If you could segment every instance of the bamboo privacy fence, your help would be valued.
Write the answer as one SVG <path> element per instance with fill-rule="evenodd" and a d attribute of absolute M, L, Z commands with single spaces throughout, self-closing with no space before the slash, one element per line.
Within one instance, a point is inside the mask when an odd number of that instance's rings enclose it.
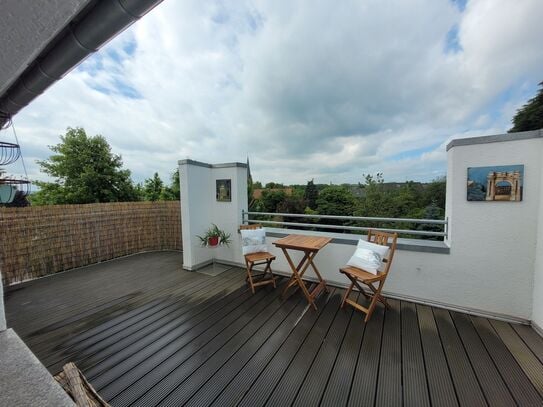
<path fill-rule="evenodd" d="M 180 202 L 176 201 L 158 202 L 101 203 L 97 204 L 45 206 L 20 208 L 0 208 L 0 267 L 4 286 L 30 279 L 127 255 L 145 251 L 164 250 L 182 250 Z"/>

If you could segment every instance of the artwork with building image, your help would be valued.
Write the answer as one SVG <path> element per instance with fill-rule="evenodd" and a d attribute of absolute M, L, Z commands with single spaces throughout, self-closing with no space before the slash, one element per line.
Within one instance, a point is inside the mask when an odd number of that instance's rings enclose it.
<path fill-rule="evenodd" d="M 467 187 L 467 201 L 522 201 L 523 187 L 524 165 L 507 165 L 505 166 L 475 167 L 468 168 Z"/>
<path fill-rule="evenodd" d="M 219 179 L 221 180 L 216 180 L 216 199 L 217 201 L 226 202 L 230 202 L 231 200 L 231 180 L 229 179 Z"/>

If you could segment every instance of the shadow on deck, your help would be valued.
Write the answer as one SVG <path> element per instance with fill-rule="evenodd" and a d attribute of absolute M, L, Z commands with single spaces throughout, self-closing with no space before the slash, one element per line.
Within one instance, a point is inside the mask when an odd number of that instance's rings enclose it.
<path fill-rule="evenodd" d="M 20 285 L 6 292 L 6 310 L 8 322 L 52 373 L 57 373 L 65 362 L 74 361 L 102 396 L 114 406 L 190 405 L 195 406 L 263 405 L 338 406 L 402 405 L 411 406 L 440 405 L 542 406 L 543 402 L 543 339 L 528 326 L 511 324 L 401 301 L 390 301 L 391 308 L 385 311 L 380 305 L 367 325 L 362 314 L 339 306 L 343 290 L 332 288 L 318 298 L 318 311 L 310 310 L 299 292 L 282 301 L 279 288 L 263 287 L 253 296 L 244 283 L 244 271 L 234 267 L 215 276 L 183 271 L 179 252 L 157 252 L 137 255 L 79 269 Z"/>

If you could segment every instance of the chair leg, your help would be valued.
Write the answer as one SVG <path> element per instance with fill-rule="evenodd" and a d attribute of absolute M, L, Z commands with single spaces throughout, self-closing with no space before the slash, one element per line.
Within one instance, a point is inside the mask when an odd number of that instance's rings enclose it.
<path fill-rule="evenodd" d="M 355 284 L 355 281 L 349 276 L 348 276 L 351 281 L 351 283 L 344 296 L 341 304 L 341 308 L 344 308 L 345 303 L 349 296 Z"/>
<path fill-rule="evenodd" d="M 268 260 L 267 263 L 265 271 L 266 273 L 266 271 L 270 273 L 271 279 L 273 283 L 274 288 L 276 288 L 276 283 L 275 278 L 272 271 L 271 266 L 271 261 L 273 260 Z"/>
<path fill-rule="evenodd" d="M 377 299 L 386 307 L 384 308 L 390 309 L 390 306 L 387 301 L 382 295 L 378 294 L 377 293 L 377 289 L 370 283 L 369 282 L 368 286 L 371 290 L 373 292 L 373 296 L 377 295 Z M 369 296 L 365 294 L 367 298 Z"/>
<path fill-rule="evenodd" d="M 379 301 L 381 290 L 384 284 L 384 280 L 380 280 L 378 288 L 374 292 L 374 294 L 372 298 L 371 303 L 366 316 L 365 318 L 365 322 L 368 322 L 375 308 L 377 301 Z M 371 288 L 374 289 L 374 287 L 370 285 Z"/>
<path fill-rule="evenodd" d="M 247 273 L 247 277 L 252 293 L 255 294 L 255 289 L 253 284 L 252 273 L 253 263 L 246 261 Z"/>

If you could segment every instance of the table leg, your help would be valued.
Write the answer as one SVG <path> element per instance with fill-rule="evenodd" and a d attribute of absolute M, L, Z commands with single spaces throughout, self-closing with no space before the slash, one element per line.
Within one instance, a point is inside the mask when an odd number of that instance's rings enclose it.
<path fill-rule="evenodd" d="M 293 274 L 290 278 L 284 290 L 282 295 L 284 296 L 284 295 L 288 289 L 289 288 L 297 283 L 294 273 Z M 296 270 L 300 270 L 301 267 L 307 259 L 308 255 L 306 252 L 303 257 L 298 264 L 295 269 Z M 292 270 L 294 270 L 292 267 L 293 267 L 293 263 L 288 260 L 291 260 L 290 257 L 286 251 L 286 249 L 282 249 Z"/>
<path fill-rule="evenodd" d="M 307 268 L 309 263 L 306 259 L 311 255 L 306 252 L 301 262 L 299 264 L 297 269 L 295 266 L 286 249 L 282 248 L 288 263 L 293 273 L 291 280 L 294 279 L 301 289 L 308 302 L 312 305 L 315 310 L 318 310 L 313 300 L 313 298 L 307 289 L 301 277 Z M 282 295 L 284 296 L 290 285 L 290 280 L 289 283 L 285 288 Z M 301 274 L 298 273 L 300 268 L 305 261 L 305 264 L 302 270 Z"/>
<path fill-rule="evenodd" d="M 320 273 L 315 264 L 313 261 L 314 258 L 317 253 L 315 252 L 313 256 L 309 256 L 308 263 L 310 263 L 313 269 L 319 280 L 319 284 L 323 284 L 323 289 L 324 287 L 325 292 L 328 292 L 328 289 L 326 285 L 324 280 L 320 274 Z"/>

